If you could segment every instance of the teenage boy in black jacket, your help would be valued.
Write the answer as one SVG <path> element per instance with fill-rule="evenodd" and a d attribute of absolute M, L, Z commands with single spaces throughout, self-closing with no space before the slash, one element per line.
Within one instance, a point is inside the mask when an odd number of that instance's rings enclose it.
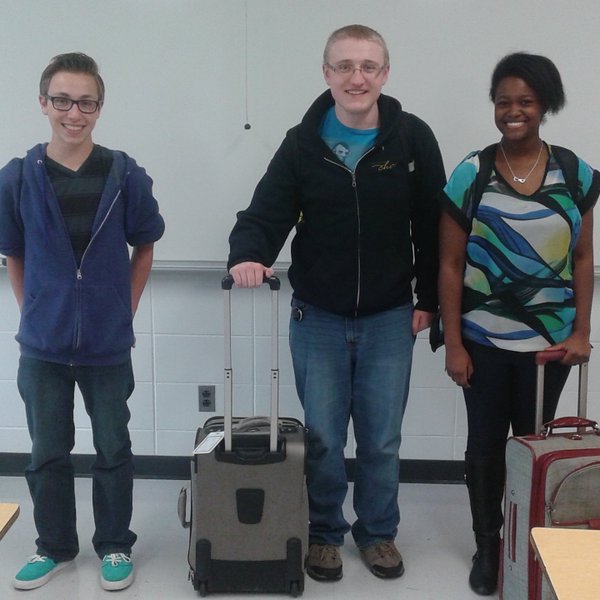
<path fill-rule="evenodd" d="M 229 270 L 237 286 L 254 287 L 274 271 L 271 267 L 292 228 L 296 226 L 289 277 L 294 291 L 290 324 L 290 343 L 298 394 L 303 405 L 308 433 L 307 477 L 310 506 L 308 574 L 318 580 L 338 580 L 343 576 L 339 548 L 350 530 L 366 564 L 377 577 L 392 578 L 403 575 L 403 560 L 394 543 L 399 522 L 398 487 L 401 425 L 408 394 L 414 336 L 430 325 L 437 306 L 437 197 L 446 179 L 436 138 L 424 121 L 403 111 L 398 101 L 380 93 L 389 75 L 389 57 L 385 41 L 376 31 L 361 25 L 349 25 L 332 33 L 324 50 L 323 73 L 329 89 L 314 102 L 299 125 L 290 130 L 257 187 L 250 206 L 239 214 L 230 238 Z M 343 456 L 351 416 L 356 444 L 354 503 L 357 518 L 352 527 L 345 519 L 341 508 L 348 489 Z M 417 302 L 413 308 L 413 279 Z"/>

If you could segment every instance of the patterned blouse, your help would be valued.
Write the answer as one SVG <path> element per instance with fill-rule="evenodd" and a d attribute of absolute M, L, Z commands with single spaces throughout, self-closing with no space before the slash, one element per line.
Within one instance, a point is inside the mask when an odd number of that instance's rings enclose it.
<path fill-rule="evenodd" d="M 443 204 L 445 209 L 468 233 L 462 307 L 462 332 L 464 338 L 485 345 L 518 352 L 539 351 L 570 336 L 575 315 L 573 283 L 573 251 L 579 236 L 583 214 L 595 205 L 598 195 L 598 186 L 592 184 L 599 174 L 579 158 L 579 195 L 574 199 L 569 195 L 562 172 L 549 146 L 549 158 L 544 179 L 539 189 L 530 196 L 519 194 L 494 168 L 479 203 L 472 216 L 471 193 L 479 165 L 478 152 L 471 153 L 457 166 L 444 190 Z"/>

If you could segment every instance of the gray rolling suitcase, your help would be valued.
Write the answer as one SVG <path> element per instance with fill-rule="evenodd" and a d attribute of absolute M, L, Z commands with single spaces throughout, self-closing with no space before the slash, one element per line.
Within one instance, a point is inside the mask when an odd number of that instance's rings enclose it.
<path fill-rule="evenodd" d="M 278 592 L 299 596 L 304 590 L 304 562 L 308 544 L 308 506 L 305 476 L 305 428 L 298 419 L 278 417 L 278 300 L 279 280 L 275 277 L 266 279 L 271 288 L 272 309 L 271 417 L 232 417 L 233 385 L 231 358 L 231 310 L 230 297 L 233 281 L 229 275 L 222 282 L 225 298 L 225 416 L 211 418 L 197 431 L 194 454 L 191 463 L 191 496 L 189 521 L 185 516 L 185 495 L 180 501 L 179 512 L 183 525 L 191 527 L 188 559 L 193 587 L 203 596 L 213 592 Z"/>
<path fill-rule="evenodd" d="M 587 364 L 580 365 L 579 380 L 578 417 L 565 417 L 556 419 L 542 426 L 543 370 L 545 362 L 559 358 L 555 352 L 537 353 L 536 362 L 538 366 L 536 404 L 536 435 L 509 438 L 506 448 L 506 478 L 502 559 L 499 586 L 501 600 L 551 600 L 553 596 L 530 543 L 530 532 L 533 527 L 571 527 L 600 529 L 600 429 L 596 422 L 585 418 L 587 407 Z"/>

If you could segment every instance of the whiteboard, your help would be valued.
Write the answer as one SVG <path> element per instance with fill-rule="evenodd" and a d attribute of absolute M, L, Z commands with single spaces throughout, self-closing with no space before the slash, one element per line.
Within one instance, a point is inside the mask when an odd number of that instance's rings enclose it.
<path fill-rule="evenodd" d="M 49 137 L 50 128 L 37 103 L 39 76 L 51 57 L 65 51 L 82 51 L 97 59 L 107 88 L 106 102 L 94 133 L 96 143 L 126 151 L 153 176 L 155 192 L 167 225 L 165 236 L 154 248 L 157 261 L 225 261 L 228 253 L 227 237 L 235 221 L 235 213 L 249 205 L 253 190 L 288 129 L 299 121 L 314 98 L 325 89 L 321 68 L 323 46 L 330 31 L 350 23 L 362 23 L 377 29 L 387 40 L 391 57 L 391 73 L 384 92 L 399 98 L 405 109 L 418 115 L 431 126 L 439 142 L 448 174 L 467 152 L 498 140 L 488 93 L 490 74 L 499 57 L 518 49 L 547 55 L 559 66 L 567 94 L 567 107 L 543 126 L 542 135 L 547 141 L 569 147 L 595 167 L 600 167 L 600 144 L 598 118 L 600 83 L 596 75 L 600 57 L 600 6 L 596 0 L 423 0 L 102 0 L 62 0 L 59 4 L 42 0 L 0 0 L 0 132 L 0 164 Z M 595 236 L 596 256 L 600 256 L 600 235 Z M 279 259 L 288 259 L 286 248 Z"/>

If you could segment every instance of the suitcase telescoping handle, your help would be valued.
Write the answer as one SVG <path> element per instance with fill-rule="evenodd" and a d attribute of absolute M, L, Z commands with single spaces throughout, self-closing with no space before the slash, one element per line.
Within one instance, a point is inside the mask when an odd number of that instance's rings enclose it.
<path fill-rule="evenodd" d="M 280 281 L 278 277 L 274 276 L 269 277 L 265 276 L 263 279 L 263 283 L 269 284 L 270 289 L 273 291 L 278 291 L 280 288 Z M 222 279 L 221 286 L 223 290 L 230 290 L 233 288 L 234 282 L 233 276 L 229 274 Z"/>
<path fill-rule="evenodd" d="M 225 383 L 224 406 L 224 444 L 226 452 L 231 452 L 232 446 L 233 381 L 231 343 L 232 334 L 231 329 L 231 291 L 234 284 L 233 277 L 228 274 L 222 279 L 221 286 L 224 293 L 224 333 L 225 355 Z M 276 276 L 264 277 L 263 283 L 267 283 L 271 290 L 272 303 L 271 346 L 271 398 L 270 421 L 270 452 L 276 452 L 278 440 L 279 394 L 278 345 L 278 294 L 280 287 L 280 281 Z"/>
<path fill-rule="evenodd" d="M 587 411 L 588 369 L 588 363 L 581 363 L 579 367 L 578 400 L 578 417 L 567 417 L 561 418 L 551 421 L 548 425 L 548 430 L 551 434 L 552 428 L 569 427 L 576 427 L 581 430 L 587 426 L 594 427 L 597 423 L 586 419 Z M 566 352 L 562 350 L 536 352 L 535 361 L 537 368 L 536 403 L 535 418 L 535 434 L 542 433 L 544 428 L 543 419 L 544 375 L 545 365 L 549 362 L 562 360 Z"/>

